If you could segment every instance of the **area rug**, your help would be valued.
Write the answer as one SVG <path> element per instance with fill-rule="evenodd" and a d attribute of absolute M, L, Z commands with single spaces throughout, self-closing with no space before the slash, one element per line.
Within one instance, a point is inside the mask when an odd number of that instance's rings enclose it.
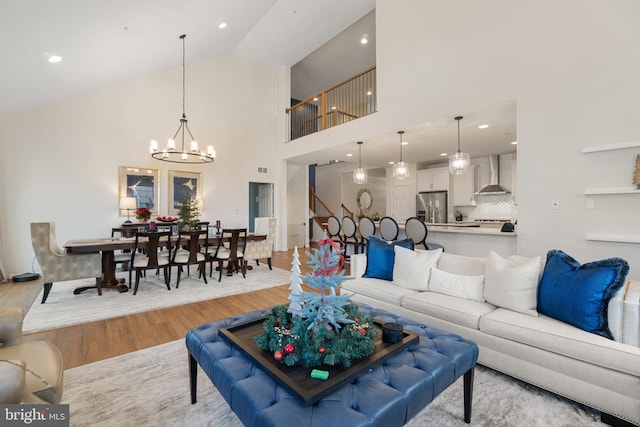
<path fill-rule="evenodd" d="M 70 426 L 126 427 L 131 426 L 193 426 L 239 427 L 243 425 L 199 367 L 198 375 L 197 404 L 190 405 L 187 352 L 183 339 L 169 343 L 71 369 L 65 371 L 65 388 L 62 402 L 70 405 Z M 595 411 L 544 391 L 479 365 L 475 373 L 472 418 L 470 425 L 463 422 L 463 396 L 462 377 L 446 390 L 406 425 L 413 427 L 436 426 L 485 426 L 489 427 L 540 426 L 603 426 Z M 340 425 L 337 419 L 335 427 Z"/>
<path fill-rule="evenodd" d="M 276 268 L 269 270 L 268 266 L 262 263 L 248 272 L 245 279 L 240 273 L 229 277 L 223 275 L 222 279 L 219 283 L 216 276 L 208 279 L 208 284 L 198 277 L 197 268 L 192 266 L 190 275 L 182 274 L 179 287 L 175 289 L 176 271 L 172 273 L 171 290 L 167 290 L 161 275 L 157 278 L 154 271 L 148 271 L 146 279 L 142 278 L 136 295 L 131 291 L 119 294 L 116 289 L 105 289 L 100 297 L 94 288 L 77 295 L 72 294 L 75 288 L 92 284 L 94 280 L 79 280 L 55 283 L 45 304 L 41 304 L 42 291 L 24 318 L 23 333 L 30 333 L 131 314 L 248 292 L 288 284 L 291 272 Z M 118 272 L 116 276 L 128 279 L 128 272 Z"/>

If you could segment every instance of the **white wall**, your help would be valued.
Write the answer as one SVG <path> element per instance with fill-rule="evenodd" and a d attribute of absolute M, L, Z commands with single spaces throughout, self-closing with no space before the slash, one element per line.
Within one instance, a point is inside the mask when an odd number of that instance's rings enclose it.
<path fill-rule="evenodd" d="M 639 196 L 601 196 L 595 200 L 595 209 L 586 209 L 585 186 L 628 186 L 637 149 L 589 155 L 580 154 L 583 147 L 640 140 L 640 78 L 640 51 L 636 48 L 640 35 L 640 3 L 636 0 L 544 0 L 533 2 L 507 0 L 457 1 L 417 0 L 388 1 L 378 0 L 376 13 L 378 112 L 355 121 L 297 140 L 286 147 L 284 155 L 290 157 L 350 141 L 362 140 L 443 117 L 467 114 L 509 100 L 517 102 L 518 158 L 518 252 L 523 255 L 545 254 L 551 248 L 563 249 L 582 262 L 616 256 L 629 260 L 631 267 L 630 278 L 640 279 L 640 248 L 638 244 L 585 241 L 586 232 L 603 232 L 640 236 L 640 222 L 635 220 L 640 204 Z M 560 200 L 560 210 L 551 210 L 551 200 Z"/>
<path fill-rule="evenodd" d="M 29 222 L 55 220 L 59 245 L 70 239 L 108 236 L 111 229 L 124 219 L 118 216 L 118 175 L 119 165 L 160 168 L 160 214 L 167 214 L 167 170 L 201 171 L 203 175 L 204 205 L 202 218 L 209 220 L 221 219 L 224 226 L 246 226 L 248 222 L 248 181 L 272 182 L 276 184 L 276 195 L 285 183 L 279 155 L 283 114 L 275 101 L 281 88 L 279 72 L 232 56 L 226 56 L 187 66 L 186 111 L 192 133 L 201 144 L 214 144 L 218 158 L 213 165 L 184 166 L 154 161 L 148 153 L 148 140 L 155 138 L 161 141 L 173 135 L 178 127 L 181 113 L 181 68 L 82 95 L 36 109 L 0 117 L 1 190 L 3 203 L 0 209 L 0 234 L 4 248 L 4 264 L 9 274 L 31 271 L 33 252 L 30 241 Z M 257 174 L 257 167 L 268 167 L 269 174 Z"/>

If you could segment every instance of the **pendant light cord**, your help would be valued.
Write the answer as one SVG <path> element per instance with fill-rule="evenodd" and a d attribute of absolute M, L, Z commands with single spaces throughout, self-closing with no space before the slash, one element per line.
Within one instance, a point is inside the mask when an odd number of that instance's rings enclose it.
<path fill-rule="evenodd" d="M 187 118 L 186 117 L 185 112 L 185 108 L 186 86 L 186 79 L 185 74 L 186 76 L 185 65 L 185 42 L 186 34 L 184 34 L 179 37 L 182 39 L 183 44 L 182 67 L 183 74 L 182 78 L 183 98 L 182 102 L 183 112 L 183 117 Z"/>
<path fill-rule="evenodd" d="M 460 145 L 460 120 L 463 119 L 463 116 L 458 116 L 454 118 L 457 122 L 458 126 L 458 133 L 457 148 L 458 146 L 457 152 L 459 153 L 461 152 Z"/>

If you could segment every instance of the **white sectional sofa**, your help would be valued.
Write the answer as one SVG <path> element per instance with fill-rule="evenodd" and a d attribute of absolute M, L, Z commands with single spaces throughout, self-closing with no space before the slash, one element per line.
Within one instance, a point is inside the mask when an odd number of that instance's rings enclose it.
<path fill-rule="evenodd" d="M 456 333 L 477 343 L 480 349 L 478 363 L 601 411 L 603 421 L 615 425 L 629 423 L 640 425 L 640 350 L 638 346 L 637 306 L 640 282 L 627 282 L 609 302 L 608 315 L 609 327 L 615 340 L 586 331 L 557 319 L 537 313 L 537 295 L 545 261 L 544 257 L 532 258 L 510 257 L 506 259 L 492 252 L 485 258 L 474 258 L 433 251 L 402 251 L 396 248 L 392 280 L 362 277 L 367 269 L 367 254 L 351 255 L 351 276 L 342 285 L 342 293 L 350 294 L 353 302 L 368 304 Z M 625 297 L 632 295 L 635 299 L 633 310 L 626 306 Z M 532 263 L 538 264 L 531 288 Z M 513 288 L 505 288 L 505 279 L 513 281 Z M 518 266 L 519 273 L 509 269 L 509 265 Z"/>

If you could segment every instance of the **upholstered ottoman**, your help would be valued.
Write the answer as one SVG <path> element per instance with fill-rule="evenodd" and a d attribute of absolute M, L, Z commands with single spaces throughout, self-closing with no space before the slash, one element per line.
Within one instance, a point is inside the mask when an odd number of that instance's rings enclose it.
<path fill-rule="evenodd" d="M 407 422 L 450 385 L 464 375 L 464 405 L 465 421 L 470 422 L 473 372 L 478 356 L 478 345 L 455 335 L 382 310 L 363 305 L 362 311 L 382 322 L 400 323 L 404 329 L 419 335 L 419 342 L 385 361 L 380 365 L 352 381 L 310 406 L 304 406 L 301 401 L 279 385 L 239 350 L 218 333 L 220 329 L 256 319 L 266 314 L 268 310 L 250 312 L 236 317 L 214 321 L 192 329 L 186 335 L 186 345 L 189 353 L 191 394 L 192 403 L 196 403 L 196 385 L 197 365 L 201 367 L 245 426 L 266 426 L 281 427 L 285 425 L 326 426 L 385 426 L 401 426 Z"/>

